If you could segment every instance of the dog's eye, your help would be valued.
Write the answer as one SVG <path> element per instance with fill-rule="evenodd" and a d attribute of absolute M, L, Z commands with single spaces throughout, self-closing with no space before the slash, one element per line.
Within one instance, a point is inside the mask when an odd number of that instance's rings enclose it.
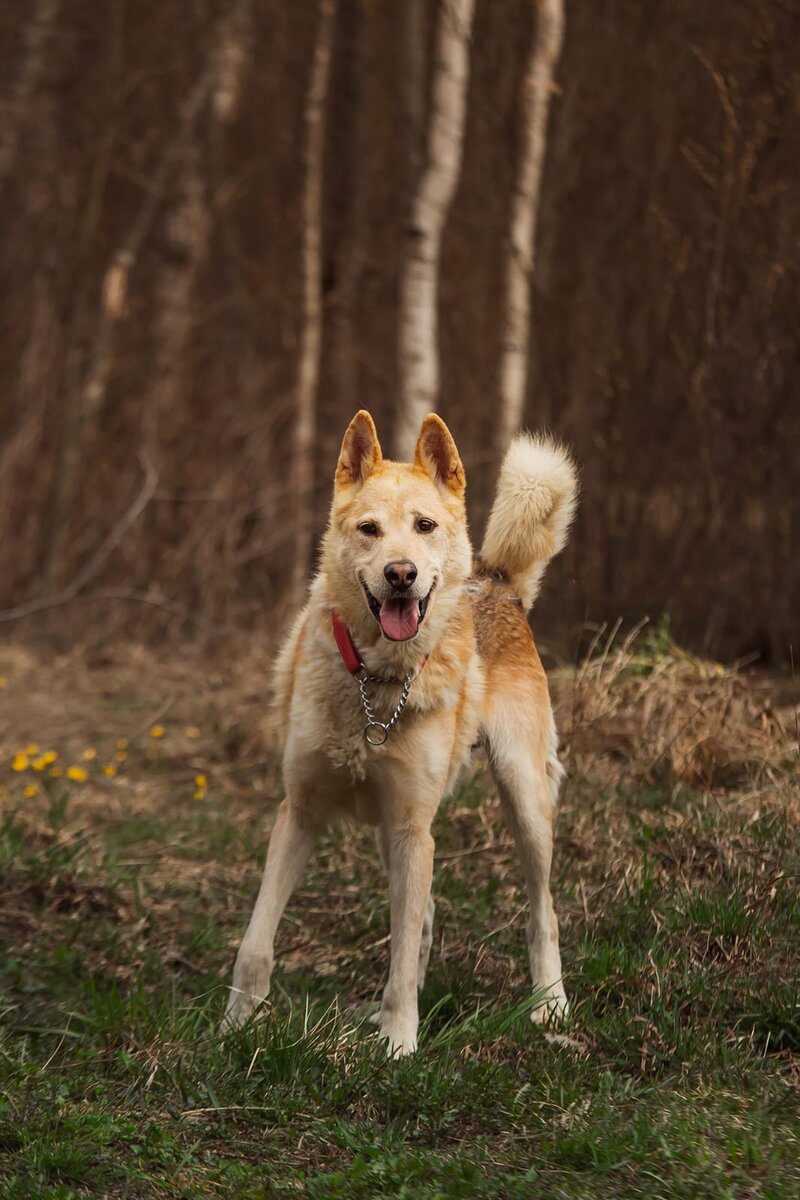
<path fill-rule="evenodd" d="M 419 517 L 414 524 L 417 531 L 424 534 L 432 532 L 436 527 L 436 523 L 431 519 Z"/>
<path fill-rule="evenodd" d="M 379 530 L 377 525 L 373 522 L 366 521 L 358 525 L 358 530 L 367 537 L 375 537 L 379 536 Z"/>

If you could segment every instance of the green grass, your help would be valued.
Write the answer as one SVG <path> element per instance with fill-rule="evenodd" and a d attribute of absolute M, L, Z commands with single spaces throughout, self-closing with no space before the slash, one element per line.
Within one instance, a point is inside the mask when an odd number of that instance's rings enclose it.
<path fill-rule="evenodd" d="M 235 947 L 255 896 L 263 853 L 264 800 L 215 791 L 195 803 L 183 785 L 143 811 L 72 812 L 76 789 L 54 780 L 35 800 L 22 798 L 23 779 L 8 777 L 0 842 L 0 1196 L 22 1200 L 70 1200 L 81 1197 L 315 1197 L 321 1200 L 557 1197 L 668 1200 L 793 1200 L 800 1194 L 798 949 L 800 942 L 797 842 L 777 810 L 757 818 L 687 789 L 618 793 L 573 789 L 561 811 L 554 886 L 573 1013 L 568 1044 L 556 1044 L 529 1022 L 523 900 L 514 854 L 485 780 L 476 776 L 437 821 L 437 926 L 418 1055 L 400 1062 L 386 1061 L 365 1018 L 386 974 L 386 894 L 369 836 L 347 828 L 326 839 L 279 932 L 274 996 L 264 1022 L 220 1041 L 216 1034 Z M 164 792 L 164 772 L 142 766 Z"/>

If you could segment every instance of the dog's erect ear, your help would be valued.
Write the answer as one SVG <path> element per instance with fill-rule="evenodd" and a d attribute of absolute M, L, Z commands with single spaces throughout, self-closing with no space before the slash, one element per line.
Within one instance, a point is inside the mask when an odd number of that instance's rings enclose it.
<path fill-rule="evenodd" d="M 446 425 L 437 414 L 431 413 L 423 420 L 415 451 L 414 464 L 427 472 L 435 482 L 457 496 L 463 497 L 466 486 L 464 469 L 454 441 Z"/>
<path fill-rule="evenodd" d="M 366 410 L 360 410 L 355 416 L 345 432 L 335 474 L 336 487 L 361 486 L 372 472 L 376 470 L 384 461 L 376 430 L 372 417 Z"/>

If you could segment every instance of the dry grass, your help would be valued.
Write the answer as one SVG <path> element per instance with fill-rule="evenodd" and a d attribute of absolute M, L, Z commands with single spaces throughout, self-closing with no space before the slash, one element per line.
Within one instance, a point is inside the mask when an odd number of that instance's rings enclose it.
<path fill-rule="evenodd" d="M 731 668 L 693 656 L 662 633 L 643 635 L 639 626 L 617 644 L 615 628 L 602 644 L 599 636 L 592 652 L 576 670 L 558 672 L 551 681 L 559 714 L 559 729 L 573 766 L 583 776 L 605 785 L 678 781 L 696 788 L 754 792 L 766 799 L 781 792 L 798 760 L 798 691 L 791 680 L 772 678 Z"/>
<path fill-rule="evenodd" d="M 131 744 L 130 756 L 112 782 L 92 768 L 85 786 L 73 789 L 70 814 L 87 822 L 158 811 L 169 798 L 190 789 L 197 772 L 210 776 L 234 823 L 255 793 L 273 801 L 277 786 L 275 755 L 268 734 L 270 644 L 251 640 L 211 659 L 199 648 L 184 644 L 170 654 L 127 644 L 95 654 L 76 652 L 50 658 L 27 647 L 0 646 L 0 763 L 10 764 L 14 754 L 30 743 L 58 749 L 60 763 L 80 762 L 87 747 L 97 751 L 97 765 L 113 758 L 119 738 Z M 604 640 L 598 636 L 593 651 L 578 668 L 553 672 L 551 684 L 564 757 L 568 768 L 568 792 L 614 794 L 615 790 L 683 785 L 754 811 L 778 809 L 792 822 L 800 818 L 800 796 L 793 782 L 798 766 L 798 689 L 795 679 L 724 667 L 688 654 L 661 632 L 635 631 L 618 641 L 615 628 Z M 492 838 L 475 826 L 476 809 L 464 813 L 471 835 L 462 848 L 489 854 Z M 161 741 L 150 738 L 150 730 L 158 723 L 167 733 Z M 451 807 L 448 820 L 458 826 L 459 810 Z M 496 849 L 513 854 L 506 836 Z"/>
<path fill-rule="evenodd" d="M 275 760 L 264 738 L 271 649 L 255 640 L 212 659 L 190 643 L 171 652 L 124 644 L 96 654 L 73 653 L 51 657 L 26 647 L 0 646 L 0 762 L 6 763 L 29 743 L 58 750 L 60 764 L 81 763 L 86 749 L 96 750 L 98 763 L 114 760 L 119 742 L 130 743 L 130 753 L 112 784 L 91 768 L 87 788 L 75 789 L 75 803 L 89 810 L 100 802 L 143 814 L 163 804 L 165 795 L 182 783 L 189 785 L 196 774 L 213 770 L 217 784 L 231 799 L 243 794 L 242 778 L 259 789 Z M 153 740 L 150 730 L 162 726 L 166 736 Z"/>
<path fill-rule="evenodd" d="M 269 648 L 257 643 L 213 660 L 186 646 L 160 655 L 133 647 L 50 658 L 25 649 L 0 649 L 0 941 L 0 1172 L 13 1180 L 9 1200 L 115 1195 L 292 1198 L 305 1171 L 308 1195 L 354 1200 L 392 1193 L 494 1200 L 529 1197 L 532 1163 L 544 1192 L 567 1199 L 729 1200 L 732 1195 L 794 1200 L 798 1175 L 794 1113 L 800 1031 L 796 1006 L 797 753 L 791 680 L 768 680 L 701 662 L 653 635 L 605 645 L 582 667 L 552 680 L 570 775 L 559 816 L 554 882 L 574 1023 L 557 1044 L 540 1037 L 523 1016 L 529 988 L 524 947 L 526 903 L 516 854 L 487 774 L 479 769 L 437 817 L 436 920 L 433 964 L 423 997 L 425 1053 L 402 1065 L 374 1058 L 369 1032 L 350 1039 L 385 976 L 389 924 L 386 888 L 369 831 L 349 827 L 325 837 L 279 929 L 276 986 L 269 1020 L 234 1042 L 219 1043 L 215 1034 L 234 951 L 255 895 L 268 822 L 280 790 L 275 758 L 263 737 Z M 75 780 L 11 763 L 33 742 L 86 772 Z M 121 740 L 126 748 L 115 775 L 102 774 Z"/>
<path fill-rule="evenodd" d="M 87 839 L 101 851 L 109 830 L 131 821 L 143 822 L 139 843 L 127 852 L 126 861 L 147 863 L 152 886 L 165 892 L 150 899 L 151 912 L 169 916 L 171 885 L 181 885 L 232 916 L 246 912 L 253 885 L 253 854 L 228 850 L 208 860 L 195 853 L 188 815 L 220 813 L 227 826 L 261 853 L 280 787 L 274 753 L 266 739 L 270 646 L 256 643 L 211 663 L 199 649 L 186 646 L 169 655 L 126 645 L 93 657 L 78 652 L 49 660 L 27 648 L 0 648 L 0 763 L 5 764 L 0 786 L 17 800 L 23 780 L 6 769 L 14 754 L 31 742 L 58 749 L 60 763 L 81 762 L 86 748 L 97 749 L 84 784 L 69 787 L 68 820 L 58 829 L 59 842 Z M 792 681 L 730 670 L 691 656 L 661 635 L 635 633 L 617 643 L 611 634 L 577 670 L 555 672 L 551 681 L 568 775 L 555 862 L 574 894 L 560 900 L 565 930 L 585 928 L 607 897 L 612 876 L 617 899 L 623 893 L 639 860 L 637 827 L 628 820 L 632 800 L 641 807 L 648 787 L 672 799 L 658 804 L 663 836 L 650 870 L 665 877 L 676 870 L 696 884 L 731 866 L 740 852 L 736 838 L 718 828 L 712 838 L 700 832 L 711 810 L 740 811 L 740 824 L 777 810 L 789 825 L 798 821 L 796 706 L 788 702 Z M 525 909 L 514 846 L 487 775 L 480 765 L 472 787 L 449 803 L 437 822 L 438 860 L 457 899 L 440 896 L 438 960 L 456 962 L 465 950 L 458 921 L 445 938 L 446 916 L 486 876 L 494 880 L 496 910 L 474 946 L 476 974 L 522 982 L 525 964 L 500 946 L 507 928 L 523 929 Z M 337 940 L 337 929 L 360 910 L 363 880 L 369 878 L 383 904 L 383 887 L 369 834 L 349 827 L 331 845 L 325 871 L 351 883 L 323 899 L 298 898 L 299 918 L 288 918 L 282 938 L 284 970 L 309 968 L 353 983 L 364 962 L 351 963 L 352 947 Z M 50 836 L 52 816 L 42 798 L 28 802 L 22 816 L 32 839 Z M 368 934 L 360 950 L 370 961 L 369 988 L 380 973 L 387 937 Z M 102 776 L 99 764 L 112 757 L 119 738 L 129 744 L 128 756 L 112 780 Z M 170 839 L 155 842 L 146 822 L 173 813 Z M 746 890 L 750 901 L 760 896 L 773 869 L 764 862 Z M 214 802 L 192 802 L 193 781 L 199 773 L 208 778 Z M 82 879 L 80 904 L 61 880 L 75 909 L 93 903 Z M 13 924 L 26 905 L 15 903 L 5 917 Z M 163 739 L 149 736 L 155 722 L 164 727 Z M 238 920 L 229 945 L 238 939 Z"/>

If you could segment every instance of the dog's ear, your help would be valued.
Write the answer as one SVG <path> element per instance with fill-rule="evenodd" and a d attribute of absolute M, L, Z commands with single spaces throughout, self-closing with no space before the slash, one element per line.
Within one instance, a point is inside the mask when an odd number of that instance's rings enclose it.
<path fill-rule="evenodd" d="M 423 420 L 415 451 L 414 464 L 422 469 L 438 484 L 458 497 L 464 496 L 466 486 L 465 473 L 456 445 L 446 425 L 437 414 L 431 413 Z"/>
<path fill-rule="evenodd" d="M 336 487 L 360 486 L 384 461 L 376 430 L 372 417 L 366 410 L 360 410 L 355 416 L 345 432 L 335 474 Z"/>

